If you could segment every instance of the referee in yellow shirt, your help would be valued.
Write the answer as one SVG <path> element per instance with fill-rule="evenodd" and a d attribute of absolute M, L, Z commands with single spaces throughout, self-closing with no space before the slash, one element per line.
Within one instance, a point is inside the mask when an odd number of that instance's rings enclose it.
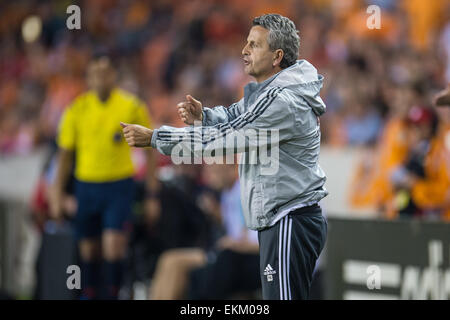
<path fill-rule="evenodd" d="M 128 233 L 130 226 L 131 209 L 134 198 L 134 169 L 131 157 L 131 150 L 125 141 L 121 129 L 120 122 L 127 118 L 130 123 L 136 122 L 146 127 L 150 125 L 150 120 L 145 104 L 136 97 L 116 87 L 116 73 L 108 57 L 95 58 L 88 66 L 87 80 L 90 90 L 76 98 L 74 102 L 65 110 L 60 123 L 57 141 L 59 147 L 58 168 L 50 199 L 50 206 L 52 217 L 59 220 L 62 216 L 62 201 L 63 191 L 70 175 L 73 158 L 75 158 L 75 176 L 76 180 L 75 193 L 78 205 L 75 220 L 75 232 L 79 246 L 81 260 L 82 299 L 95 299 L 100 298 L 113 299 L 117 298 L 123 275 L 123 260 L 126 254 Z M 152 194 L 156 194 L 157 184 L 154 171 L 153 151 L 146 150 L 148 162 L 147 190 L 153 190 Z"/>

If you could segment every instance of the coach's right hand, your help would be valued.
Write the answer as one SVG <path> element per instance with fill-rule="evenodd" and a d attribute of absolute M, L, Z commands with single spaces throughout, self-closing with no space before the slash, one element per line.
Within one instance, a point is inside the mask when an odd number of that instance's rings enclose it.
<path fill-rule="evenodd" d="M 124 122 L 120 122 L 124 135 L 126 141 L 130 147 L 150 147 L 153 133 L 153 130 L 140 125 L 123 123 Z"/>
<path fill-rule="evenodd" d="M 183 102 L 177 104 L 178 112 L 179 115 L 182 120 L 185 124 L 192 125 L 194 124 L 194 121 L 201 121 L 203 120 L 202 109 L 202 103 L 199 101 L 195 99 L 190 95 L 187 95 L 186 98 L 187 100 Z"/>

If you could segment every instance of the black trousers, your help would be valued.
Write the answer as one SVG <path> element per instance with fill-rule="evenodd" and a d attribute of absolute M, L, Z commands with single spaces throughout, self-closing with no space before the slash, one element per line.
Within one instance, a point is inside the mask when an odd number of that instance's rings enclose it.
<path fill-rule="evenodd" d="M 258 234 L 260 250 L 260 272 L 261 278 L 263 299 L 274 300 L 283 300 L 308 299 L 311 283 L 316 262 L 326 242 L 327 226 L 326 220 L 322 215 L 321 209 L 318 205 L 308 206 L 293 211 L 284 217 L 273 226 L 259 231 Z"/>

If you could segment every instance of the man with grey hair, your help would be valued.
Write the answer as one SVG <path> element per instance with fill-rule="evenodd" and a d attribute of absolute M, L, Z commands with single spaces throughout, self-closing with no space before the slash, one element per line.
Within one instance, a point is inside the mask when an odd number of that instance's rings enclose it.
<path fill-rule="evenodd" d="M 300 42 L 294 22 L 278 14 L 267 14 L 254 19 L 246 44 L 242 51 L 245 72 L 257 80 L 246 85 L 242 99 L 228 107 L 203 108 L 201 102 L 188 95 L 185 101 L 178 104 L 179 115 L 186 124 L 191 125 L 201 121 L 201 126 L 178 128 L 166 126 L 153 130 L 140 126 L 122 123 L 124 135 L 130 147 L 156 147 L 162 154 L 170 155 L 183 140 L 199 145 L 201 150 L 241 153 L 243 159 L 257 155 L 256 163 L 240 162 L 239 170 L 242 204 L 247 227 L 258 231 L 260 254 L 260 270 L 263 299 L 308 299 L 315 263 L 325 245 L 327 225 L 318 202 L 328 194 L 324 186 L 326 176 L 318 164 L 320 144 L 320 133 L 319 116 L 323 114 L 326 108 L 319 94 L 324 79 L 307 60 L 297 60 Z M 277 158 L 277 170 L 267 175 L 267 164 L 258 152 L 252 152 L 255 147 L 271 151 L 271 157 Z M 279 138 L 269 143 L 262 136 L 268 130 Z M 254 139 L 244 133 L 250 131 L 258 133 Z M 232 136 L 233 144 L 227 143 Z"/>

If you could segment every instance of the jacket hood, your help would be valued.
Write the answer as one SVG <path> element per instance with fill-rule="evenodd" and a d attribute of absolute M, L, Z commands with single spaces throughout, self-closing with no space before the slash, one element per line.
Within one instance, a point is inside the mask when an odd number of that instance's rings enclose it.
<path fill-rule="evenodd" d="M 292 93 L 300 96 L 305 99 L 316 115 L 319 116 L 326 112 L 326 107 L 323 101 L 319 95 L 321 89 L 323 85 L 323 76 L 317 73 L 317 69 L 312 64 L 305 60 L 298 60 L 295 64 L 279 72 L 271 82 L 270 86 L 277 86 L 289 88 Z"/>

